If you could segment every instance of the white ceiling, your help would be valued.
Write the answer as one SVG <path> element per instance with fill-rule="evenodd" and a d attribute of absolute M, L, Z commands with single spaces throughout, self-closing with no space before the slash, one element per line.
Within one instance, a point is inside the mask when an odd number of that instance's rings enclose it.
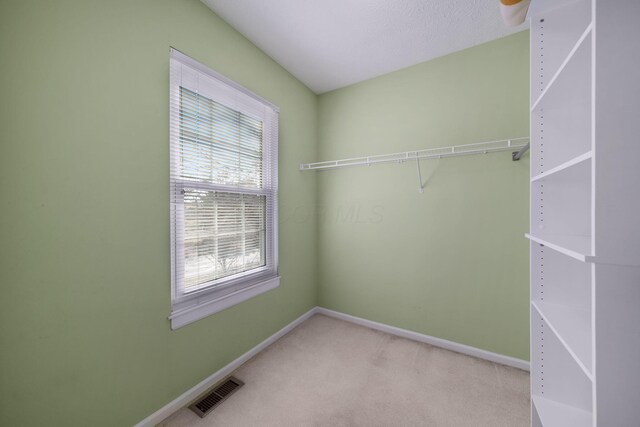
<path fill-rule="evenodd" d="M 216 13 L 316 93 L 323 93 L 479 44 L 525 29 L 526 24 L 511 30 L 502 23 L 498 0 L 201 0 Z"/>

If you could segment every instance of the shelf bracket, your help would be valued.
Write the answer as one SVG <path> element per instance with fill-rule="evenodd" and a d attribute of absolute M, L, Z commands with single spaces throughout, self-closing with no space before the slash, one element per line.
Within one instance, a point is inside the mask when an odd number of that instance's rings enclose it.
<path fill-rule="evenodd" d="M 420 160 L 416 152 L 416 162 L 418 175 L 419 183 L 419 190 L 418 188 L 419 193 L 424 193 L 424 185 L 422 179 L 420 163 Z"/>

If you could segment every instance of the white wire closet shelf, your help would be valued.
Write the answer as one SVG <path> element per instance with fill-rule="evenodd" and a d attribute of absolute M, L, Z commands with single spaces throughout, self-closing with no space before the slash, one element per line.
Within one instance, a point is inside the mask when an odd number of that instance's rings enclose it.
<path fill-rule="evenodd" d="M 443 158 L 457 156 L 481 154 L 485 154 L 504 151 L 513 151 L 513 160 L 518 160 L 528 148 L 529 142 L 529 137 L 519 137 L 507 139 L 444 147 L 402 152 L 389 154 L 375 155 L 337 160 L 325 161 L 313 163 L 300 164 L 300 171 L 311 170 L 321 170 L 355 166 L 367 166 L 376 164 L 393 163 L 402 163 L 408 161 L 414 161 Z"/>

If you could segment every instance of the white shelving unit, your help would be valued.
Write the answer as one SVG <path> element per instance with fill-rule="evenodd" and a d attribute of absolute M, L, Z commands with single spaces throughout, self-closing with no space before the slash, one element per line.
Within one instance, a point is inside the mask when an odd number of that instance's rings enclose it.
<path fill-rule="evenodd" d="M 640 240 L 640 84 L 640 0 L 533 0 L 529 13 L 531 25 L 531 220 L 529 237 L 531 246 L 531 346 L 532 426 L 640 426 Z"/>

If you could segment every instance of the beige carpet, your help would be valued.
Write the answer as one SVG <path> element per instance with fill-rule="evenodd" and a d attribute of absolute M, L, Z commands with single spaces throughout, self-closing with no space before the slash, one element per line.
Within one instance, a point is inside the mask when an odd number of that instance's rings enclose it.
<path fill-rule="evenodd" d="M 279 426 L 382 426 L 475 426 L 508 427 L 529 426 L 529 376 L 526 372 L 383 333 L 317 314 L 308 320 L 237 370 L 234 375 L 246 382 L 245 386 L 202 420 L 186 408 L 181 410 L 159 425 L 175 427 L 198 426 Z"/>

